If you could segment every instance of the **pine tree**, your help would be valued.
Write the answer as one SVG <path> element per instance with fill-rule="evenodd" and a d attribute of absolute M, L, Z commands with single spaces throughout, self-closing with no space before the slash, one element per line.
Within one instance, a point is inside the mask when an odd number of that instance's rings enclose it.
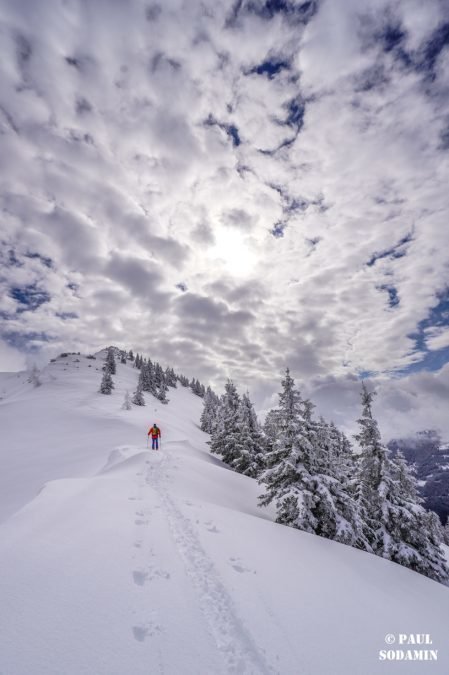
<path fill-rule="evenodd" d="M 166 383 L 164 372 L 162 368 L 159 363 L 155 363 L 153 368 L 152 381 L 152 386 L 151 391 L 156 398 L 164 404 L 168 403 L 166 396 L 166 392 L 168 391 L 168 387 Z"/>
<path fill-rule="evenodd" d="M 139 375 L 139 379 L 138 384 L 136 390 L 133 395 L 132 399 L 132 403 L 135 405 L 140 406 L 145 406 L 145 401 L 142 389 L 141 379 Z"/>
<path fill-rule="evenodd" d="M 335 427 L 327 424 L 321 417 L 317 426 L 317 435 L 311 460 L 310 471 L 315 493 L 315 502 L 312 511 L 316 519 L 315 533 L 321 536 L 350 545 L 355 545 L 359 535 L 359 522 L 355 500 L 349 495 L 349 463 L 343 453 L 342 440 L 338 431 Z M 311 423 L 311 409 L 306 408 L 306 416 Z"/>
<path fill-rule="evenodd" d="M 128 356 L 128 360 L 133 361 L 134 361 L 134 356 L 132 348 L 131 350 L 129 350 Z"/>
<path fill-rule="evenodd" d="M 141 361 L 139 381 L 141 382 L 142 391 L 147 392 L 154 393 L 153 388 L 153 384 L 154 374 L 153 365 L 151 361 L 145 362 L 143 360 Z"/>
<path fill-rule="evenodd" d="M 204 405 L 200 420 L 200 428 L 205 432 L 211 434 L 216 426 L 219 403 L 219 397 L 214 393 L 210 387 L 208 387 L 205 394 L 204 401 Z"/>
<path fill-rule="evenodd" d="M 126 364 L 127 362 L 126 355 L 126 351 L 124 351 L 122 350 L 120 354 L 120 360 L 122 364 Z"/>
<path fill-rule="evenodd" d="M 130 410 L 132 407 L 132 403 L 130 395 L 128 389 L 125 394 L 124 399 L 122 406 L 122 409 L 125 410 Z"/>
<path fill-rule="evenodd" d="M 239 442 L 239 409 L 240 399 L 235 386 L 231 380 L 228 380 L 225 386 L 225 393 L 222 398 L 218 409 L 217 422 L 213 430 L 209 444 L 213 453 L 221 455 L 224 462 L 230 465 L 237 460 L 240 451 Z"/>
<path fill-rule="evenodd" d="M 372 414 L 372 401 L 375 393 L 369 393 L 363 383 L 362 390 L 362 399 L 363 411 L 359 423 L 361 430 L 356 437 L 362 450 L 359 466 L 360 495 L 365 501 L 363 512 L 368 518 L 370 541 L 374 553 L 421 573 L 438 581 L 447 581 L 449 571 L 441 548 L 442 536 L 441 526 L 436 514 L 428 512 L 422 507 L 415 478 L 401 453 L 391 457 L 381 442 L 381 438 L 377 423 Z"/>
<path fill-rule="evenodd" d="M 194 394 L 200 397 L 204 397 L 206 390 L 205 386 L 200 383 L 198 379 L 193 378 L 191 381 L 189 386 Z"/>
<path fill-rule="evenodd" d="M 262 506 L 275 501 L 277 509 L 277 521 L 331 539 L 348 544 L 355 544 L 358 524 L 356 506 L 348 491 L 349 471 L 349 459 L 342 454 L 349 451 L 348 444 L 344 442 L 334 425 L 328 425 L 322 418 L 317 422 L 313 417 L 313 404 L 308 400 L 303 400 L 288 370 L 282 383 L 283 389 L 279 396 L 279 408 L 269 412 L 264 423 L 266 453 L 264 457 L 266 469 L 261 474 L 260 482 L 266 485 L 267 492 L 259 498 Z"/>
<path fill-rule="evenodd" d="M 443 529 L 443 542 L 447 545 L 445 546 L 449 546 L 449 516 L 446 521 L 446 523 Z"/>
<path fill-rule="evenodd" d="M 106 370 L 108 370 L 111 375 L 117 374 L 116 373 L 116 366 L 114 354 L 114 351 L 112 347 L 110 347 L 107 352 L 106 361 Z"/>
<path fill-rule="evenodd" d="M 435 513 L 426 511 L 422 506 L 422 500 L 418 494 L 416 480 L 402 453 L 397 453 L 396 457 L 388 457 L 383 469 L 383 478 L 380 488 L 382 513 L 381 524 L 381 545 L 378 554 L 386 558 L 423 574 L 440 582 L 447 580 L 449 572 L 441 547 L 442 539 L 442 530 L 440 522 Z"/>
<path fill-rule="evenodd" d="M 173 368 L 171 368 L 167 367 L 164 374 L 165 375 L 165 379 L 167 386 L 175 388 L 177 387 L 177 378 Z"/>
<path fill-rule="evenodd" d="M 177 376 L 178 380 L 183 387 L 189 387 L 190 385 L 189 379 L 185 376 L 183 375 L 179 375 Z"/>
<path fill-rule="evenodd" d="M 261 472 L 263 466 L 264 440 L 255 411 L 247 392 L 241 398 L 238 411 L 238 429 L 239 451 L 238 455 L 231 464 L 232 468 L 238 472 L 253 478 L 257 477 Z"/>
<path fill-rule="evenodd" d="M 100 386 L 99 392 L 103 394 L 110 395 L 114 386 L 111 374 L 108 368 L 106 367 L 103 374 Z"/>
<path fill-rule="evenodd" d="M 267 468 L 261 474 L 259 482 L 265 485 L 267 491 L 258 499 L 261 507 L 274 501 L 277 509 L 277 522 L 292 526 L 310 532 L 315 532 L 318 524 L 317 519 L 313 513 L 313 509 L 316 505 L 315 486 L 310 473 L 311 459 L 314 449 L 316 430 L 308 417 L 309 406 L 302 399 L 288 368 L 282 383 L 282 390 L 279 395 L 279 405 L 275 415 L 270 417 L 276 420 L 276 429 L 272 451 L 266 454 L 265 459 Z"/>
<path fill-rule="evenodd" d="M 357 459 L 352 449 L 351 443 L 344 433 L 337 429 L 332 421 L 328 427 L 329 433 L 331 437 L 333 449 L 333 464 L 340 483 L 345 493 L 350 498 L 352 515 L 351 520 L 352 528 L 352 536 L 350 542 L 346 542 L 355 547 L 372 552 L 369 542 L 365 537 L 365 522 L 364 513 L 360 511 L 358 498 L 359 490 L 359 485 L 357 477 Z"/>
<path fill-rule="evenodd" d="M 275 409 L 271 409 L 267 414 L 263 425 L 263 429 L 265 445 L 265 453 L 269 453 L 273 451 L 280 422 L 279 417 L 279 411 Z"/>
<path fill-rule="evenodd" d="M 362 389 L 362 415 L 358 421 L 360 428 L 359 434 L 355 435 L 355 439 L 359 444 L 362 451 L 358 458 L 356 499 L 358 511 L 361 517 L 363 525 L 363 530 L 360 537 L 360 547 L 378 553 L 381 549 L 380 535 L 381 521 L 381 504 L 379 492 L 382 479 L 383 469 L 386 459 L 386 450 L 381 443 L 381 439 L 377 424 L 372 415 L 372 401 L 375 394 L 369 392 L 363 382 Z"/>

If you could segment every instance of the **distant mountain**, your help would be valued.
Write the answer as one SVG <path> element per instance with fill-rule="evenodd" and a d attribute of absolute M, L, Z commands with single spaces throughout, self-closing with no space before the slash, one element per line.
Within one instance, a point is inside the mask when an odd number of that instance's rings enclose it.
<path fill-rule="evenodd" d="M 449 443 L 444 443 L 437 431 L 431 429 L 419 432 L 413 437 L 393 439 L 388 444 L 389 449 L 394 453 L 400 449 L 409 463 L 415 467 L 421 493 L 425 501 L 425 506 L 438 514 L 444 525 L 449 515 Z"/>

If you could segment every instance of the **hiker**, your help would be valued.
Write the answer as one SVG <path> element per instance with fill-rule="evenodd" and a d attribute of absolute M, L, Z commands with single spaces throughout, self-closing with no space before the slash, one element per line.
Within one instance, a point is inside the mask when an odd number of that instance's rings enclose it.
<path fill-rule="evenodd" d="M 161 433 L 160 429 L 155 422 L 151 428 L 150 427 L 148 434 L 148 438 L 151 434 L 152 442 L 152 449 L 154 449 L 158 450 L 159 448 L 158 439 L 161 438 Z"/>

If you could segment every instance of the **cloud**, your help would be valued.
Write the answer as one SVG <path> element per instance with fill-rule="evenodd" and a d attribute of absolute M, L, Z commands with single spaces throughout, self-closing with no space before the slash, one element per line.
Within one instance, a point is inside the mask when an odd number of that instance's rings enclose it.
<path fill-rule="evenodd" d="M 377 392 L 373 408 L 375 416 L 378 418 L 384 441 L 429 428 L 437 428 L 445 438 L 449 438 L 449 421 L 443 410 L 447 408 L 449 397 L 449 367 L 446 365 L 436 372 L 421 372 L 394 379 L 381 376 L 367 380 L 367 386 Z M 350 377 L 344 378 L 324 378 L 315 380 L 308 389 L 322 412 L 347 428 L 350 433 L 356 430 L 356 420 L 360 411 L 360 382 Z"/>
<path fill-rule="evenodd" d="M 428 349 L 432 351 L 441 349 L 449 347 L 449 328 L 434 328 L 427 332 L 427 345 Z"/>
<path fill-rule="evenodd" d="M 0 370 L 3 372 L 11 372 L 23 370 L 26 368 L 26 360 L 25 355 L 18 350 L 12 347 L 2 340 L 0 340 Z"/>
<path fill-rule="evenodd" d="M 0 308 L 3 334 L 23 350 L 94 349 L 113 342 L 145 352 L 191 376 L 207 378 L 218 386 L 228 374 L 252 390 L 260 405 L 277 389 L 280 370 L 288 363 L 300 381 L 344 424 L 353 418 L 360 376 L 367 373 L 383 388 L 378 399 L 381 408 L 424 421 L 425 410 L 436 425 L 445 414 L 437 402 L 447 356 L 449 319 L 444 304 L 448 264 L 448 163 L 449 77 L 448 12 L 443 2 L 372 0 L 340 2 L 240 2 L 233 4 L 130 1 L 126 3 L 37 3 L 21 0 L 0 8 L 2 51 L 0 96 L 2 257 Z M 44 302 L 22 302 L 33 294 Z"/>
<path fill-rule="evenodd" d="M 133 296 L 142 299 L 154 306 L 156 298 L 160 304 L 168 295 L 160 292 L 158 287 L 161 283 L 163 278 L 156 266 L 152 262 L 137 258 L 113 253 L 108 260 L 104 268 L 104 274 L 111 280 L 116 282 L 124 288 L 128 289 Z"/>

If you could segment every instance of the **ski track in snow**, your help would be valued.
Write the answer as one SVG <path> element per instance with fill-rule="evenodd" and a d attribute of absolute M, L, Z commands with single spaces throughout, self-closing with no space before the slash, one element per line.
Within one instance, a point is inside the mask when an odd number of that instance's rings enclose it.
<path fill-rule="evenodd" d="M 190 520 L 181 513 L 171 496 L 168 487 L 170 471 L 177 468 L 165 450 L 160 462 L 146 462 L 149 464 L 145 479 L 146 484 L 154 489 L 158 494 L 168 522 L 169 529 L 187 574 L 191 581 L 199 600 L 199 605 L 210 633 L 223 660 L 228 673 L 236 675 L 275 675 L 277 671 L 267 663 L 262 652 L 237 615 L 233 602 L 212 562 L 202 547 L 200 542 L 192 527 Z"/>
<path fill-rule="evenodd" d="M 138 491 L 136 496 L 132 496 L 127 499 L 135 502 L 136 506 L 134 522 L 138 533 L 134 542 L 134 550 L 133 560 L 135 566 L 131 573 L 134 584 L 143 591 L 144 586 L 156 576 L 164 577 L 163 573 L 148 566 L 147 555 L 154 556 L 153 551 L 146 546 L 149 535 L 148 525 L 151 519 L 151 509 L 145 502 L 144 494 L 146 487 L 145 475 L 143 471 L 139 471 L 136 475 L 138 482 Z M 146 609 L 144 615 L 139 617 L 141 621 L 130 627 L 135 641 L 143 643 L 148 639 L 161 634 L 164 630 L 156 609 L 150 610 Z M 156 642 L 157 670 L 158 675 L 165 675 L 165 669 L 160 645 Z M 150 460 L 146 460 L 147 465 Z M 169 578 L 169 574 L 164 578 Z"/>

